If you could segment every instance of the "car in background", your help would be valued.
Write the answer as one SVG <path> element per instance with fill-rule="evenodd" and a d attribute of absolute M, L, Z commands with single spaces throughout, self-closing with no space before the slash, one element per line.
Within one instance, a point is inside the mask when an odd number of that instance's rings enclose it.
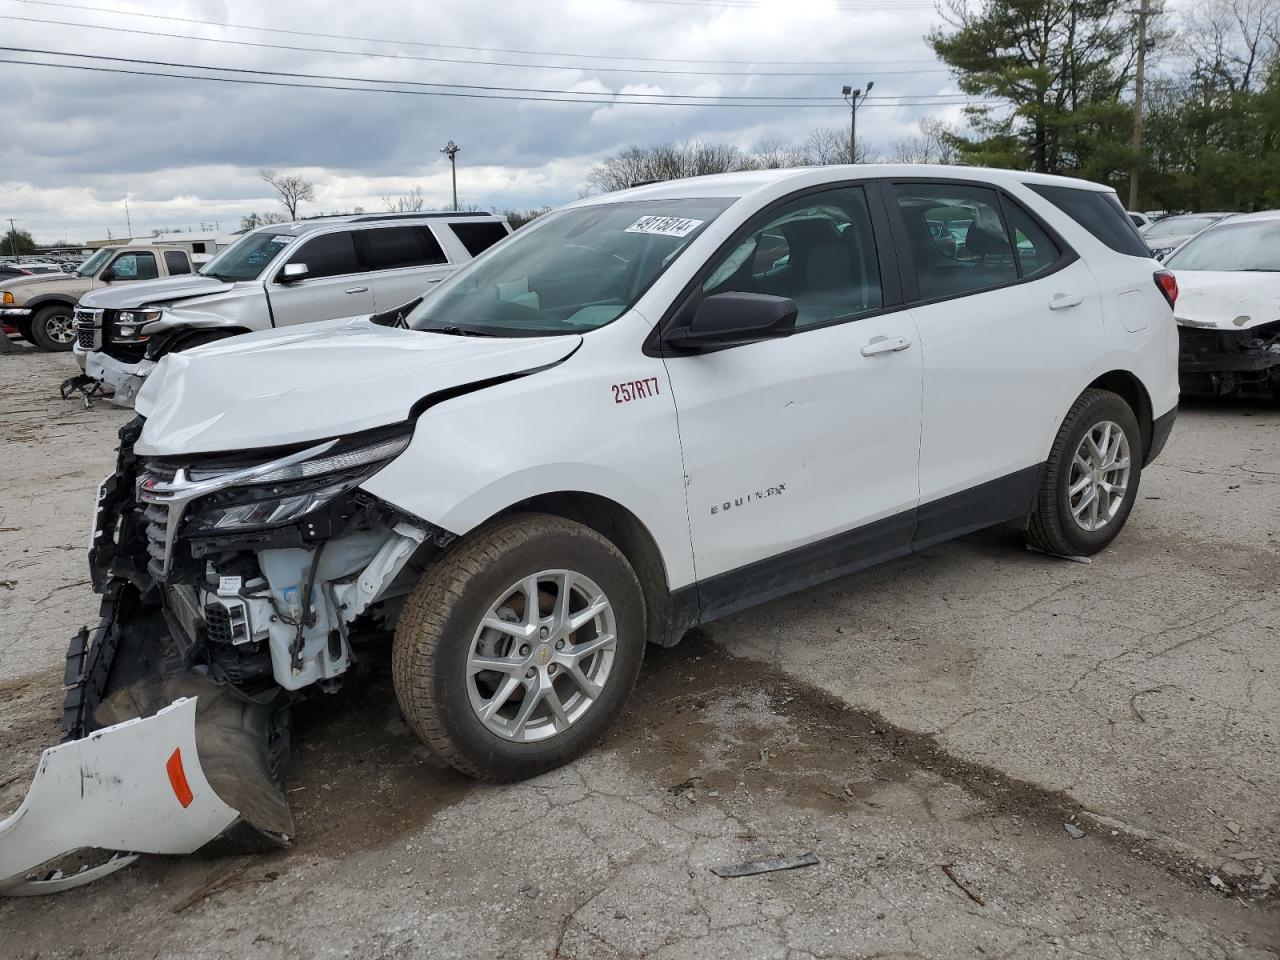
<path fill-rule="evenodd" d="M 246 333 L 337 318 L 386 314 L 393 322 L 396 308 L 408 309 L 461 266 L 511 233 L 505 218 L 487 213 L 452 212 L 334 216 L 264 226 L 250 231 L 191 276 L 143 284 L 127 289 L 103 289 L 84 296 L 75 312 L 78 339 L 74 350 L 85 375 L 65 381 L 62 392 L 110 390 L 112 402 L 128 408 L 151 370 L 163 356 Z"/>
<path fill-rule="evenodd" d="M 1153 218 L 1144 213 L 1131 211 L 1127 211 L 1128 216 L 1135 226 L 1140 232 L 1144 232 L 1156 222 Z"/>
<path fill-rule="evenodd" d="M 193 272 L 190 254 L 183 249 L 164 249 L 153 246 L 128 244 L 102 247 L 86 260 L 73 275 L 58 271 L 20 276 L 0 281 L 0 321 L 15 328 L 24 339 L 47 351 L 70 351 L 75 341 L 73 312 L 80 297 L 94 289 Z"/>
<path fill-rule="evenodd" d="M 1149 226 L 1142 234 L 1153 256 L 1159 259 L 1164 259 L 1178 247 L 1204 229 L 1234 214 L 1229 212 L 1211 212 L 1174 215 L 1162 219 Z"/>
<path fill-rule="evenodd" d="M 1183 395 L 1273 398 L 1280 396 L 1280 210 L 1233 216 L 1204 230 L 1177 250 L 1165 263 L 1177 280 L 1180 293 L 1174 310 L 1180 338 L 1179 375 Z"/>

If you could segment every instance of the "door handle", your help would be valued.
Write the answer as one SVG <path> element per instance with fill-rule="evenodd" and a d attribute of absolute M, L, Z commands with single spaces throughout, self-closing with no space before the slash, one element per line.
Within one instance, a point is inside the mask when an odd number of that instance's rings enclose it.
<path fill-rule="evenodd" d="M 350 295 L 368 292 L 369 288 L 366 286 L 359 286 L 345 289 L 343 293 Z"/>
<path fill-rule="evenodd" d="M 870 357 L 903 351 L 912 345 L 912 341 L 905 337 L 899 336 L 892 337 L 876 336 L 860 349 L 863 357 Z"/>
<path fill-rule="evenodd" d="M 442 282 L 446 278 L 442 277 L 436 277 L 432 278 L 427 278 L 427 284 L 434 284 Z"/>
<path fill-rule="evenodd" d="M 1077 294 L 1064 294 L 1060 293 L 1054 295 L 1049 304 L 1050 310 L 1056 310 L 1065 309 L 1076 306 L 1082 303 L 1084 299 L 1083 295 Z"/>

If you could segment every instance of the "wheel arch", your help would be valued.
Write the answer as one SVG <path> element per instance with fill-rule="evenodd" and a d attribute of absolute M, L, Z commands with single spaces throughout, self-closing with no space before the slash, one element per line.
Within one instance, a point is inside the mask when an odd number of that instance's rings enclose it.
<path fill-rule="evenodd" d="M 1144 384 L 1132 371 L 1121 369 L 1114 369 L 1095 378 L 1085 389 L 1094 388 L 1111 391 L 1124 399 L 1134 413 L 1139 425 L 1143 446 L 1143 463 L 1147 463 L 1152 448 L 1154 428 L 1153 408 L 1150 396 Z"/>
<path fill-rule="evenodd" d="M 34 318 L 34 313 L 50 306 L 65 306 L 74 310 L 78 302 L 76 298 L 61 294 L 47 294 L 32 299 L 23 305 L 31 310 Z"/>
<path fill-rule="evenodd" d="M 670 638 L 668 626 L 672 621 L 672 596 L 666 563 L 656 540 L 644 523 L 631 511 L 616 501 L 602 495 L 581 491 L 555 491 L 536 495 L 512 504 L 489 517 L 482 526 L 504 516 L 524 512 L 550 514 L 581 523 L 603 536 L 619 549 L 632 567 L 641 585 L 646 611 L 646 634 L 649 642 L 669 647 L 678 637 Z"/>

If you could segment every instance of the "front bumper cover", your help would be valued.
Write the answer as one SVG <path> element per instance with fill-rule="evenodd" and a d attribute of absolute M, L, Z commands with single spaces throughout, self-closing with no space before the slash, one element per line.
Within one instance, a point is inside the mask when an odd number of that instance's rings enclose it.
<path fill-rule="evenodd" d="M 110 399 L 113 404 L 127 408 L 133 408 L 137 395 L 147 376 L 156 365 L 154 361 L 143 360 L 133 364 L 119 360 L 101 351 L 86 353 L 84 367 L 85 375 L 91 379 L 98 381 L 114 392 Z"/>
<path fill-rule="evenodd" d="M 196 746 L 196 699 L 183 697 L 149 717 L 131 719 L 100 729 L 85 738 L 45 749 L 26 799 L 14 814 L 0 823 L 0 894 L 12 896 L 51 893 L 81 885 L 128 865 L 139 854 L 189 854 L 223 834 L 239 820 L 239 813 L 223 801 L 212 788 L 201 765 Z M 94 848 L 126 853 L 74 874 L 40 872 L 44 864 L 83 848 Z"/>

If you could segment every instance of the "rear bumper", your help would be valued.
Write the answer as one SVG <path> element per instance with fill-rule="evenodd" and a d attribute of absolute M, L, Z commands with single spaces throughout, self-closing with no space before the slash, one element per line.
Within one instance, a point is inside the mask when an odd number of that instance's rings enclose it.
<path fill-rule="evenodd" d="M 1158 457 L 1164 448 L 1171 433 L 1177 416 L 1178 408 L 1175 406 L 1166 413 L 1153 420 L 1151 442 L 1145 459 L 1144 466 L 1148 465 Z"/>

